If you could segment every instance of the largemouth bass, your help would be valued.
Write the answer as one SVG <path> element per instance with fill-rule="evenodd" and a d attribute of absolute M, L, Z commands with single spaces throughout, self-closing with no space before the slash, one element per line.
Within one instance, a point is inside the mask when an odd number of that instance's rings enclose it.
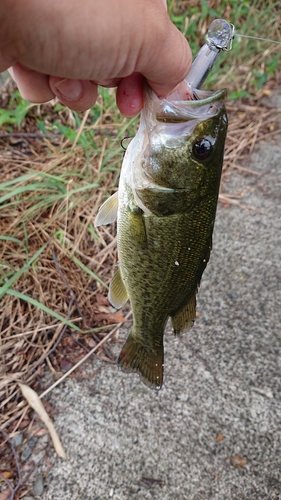
<path fill-rule="evenodd" d="M 139 130 L 126 151 L 121 172 L 119 190 L 101 206 L 95 222 L 96 226 L 113 222 L 117 215 L 117 234 L 119 262 L 110 285 L 109 300 L 114 307 L 119 308 L 130 298 L 133 317 L 133 327 L 117 361 L 123 370 L 137 372 L 145 383 L 151 387 L 158 389 L 162 386 L 164 361 L 163 338 L 165 326 L 170 316 L 176 336 L 194 324 L 196 312 L 196 295 L 203 272 L 209 259 L 222 169 L 224 146 L 227 128 L 227 118 L 224 104 L 225 90 L 215 92 L 195 91 L 196 100 L 185 100 L 190 97 L 185 82 L 180 91 L 173 94 L 167 99 L 160 100 L 150 89 L 146 90 L 145 103 L 141 116 Z"/>

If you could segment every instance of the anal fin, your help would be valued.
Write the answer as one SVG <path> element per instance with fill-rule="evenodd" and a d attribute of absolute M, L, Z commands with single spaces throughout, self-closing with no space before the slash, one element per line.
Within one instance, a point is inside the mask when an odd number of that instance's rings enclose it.
<path fill-rule="evenodd" d="M 196 316 L 196 293 L 194 293 L 184 306 L 183 306 L 171 317 L 172 321 L 172 325 L 175 333 L 177 335 L 187 330 L 193 326 Z"/>
<path fill-rule="evenodd" d="M 126 288 L 122 278 L 119 265 L 117 264 L 113 277 L 110 283 L 108 297 L 109 302 L 117 309 L 119 309 L 125 304 L 128 299 L 128 296 Z"/>
<path fill-rule="evenodd" d="M 144 383 L 151 388 L 159 390 L 163 383 L 163 368 L 164 354 L 163 345 L 158 346 L 157 352 L 153 352 L 137 340 L 131 332 L 119 356 L 118 364 L 124 372 L 137 372 Z"/>

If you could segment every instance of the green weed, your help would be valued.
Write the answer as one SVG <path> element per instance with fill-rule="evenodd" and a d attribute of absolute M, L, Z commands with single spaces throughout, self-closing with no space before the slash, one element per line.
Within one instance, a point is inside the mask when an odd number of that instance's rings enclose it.
<path fill-rule="evenodd" d="M 12 95 L 10 101 L 8 109 L 0 108 L 0 126 L 5 125 L 15 125 L 19 128 L 29 111 L 34 105 L 24 100 L 20 95 L 19 91 L 15 90 Z"/>

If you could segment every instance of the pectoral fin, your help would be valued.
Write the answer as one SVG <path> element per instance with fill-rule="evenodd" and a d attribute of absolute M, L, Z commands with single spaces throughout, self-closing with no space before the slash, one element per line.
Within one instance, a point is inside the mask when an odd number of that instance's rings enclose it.
<path fill-rule="evenodd" d="M 118 202 L 118 191 L 116 191 L 113 195 L 104 202 L 99 209 L 98 213 L 95 220 L 94 225 L 96 227 L 103 225 L 109 224 L 115 222 L 116 218 L 117 218 Z"/>
<path fill-rule="evenodd" d="M 144 217 L 143 215 L 143 211 L 136 205 L 132 206 L 134 207 L 130 207 L 130 229 L 131 227 L 132 236 L 135 242 L 144 250 L 147 246 L 147 237 Z"/>
<path fill-rule="evenodd" d="M 108 298 L 109 302 L 117 309 L 120 309 L 126 302 L 128 300 L 128 296 L 126 288 L 121 275 L 120 268 L 117 263 L 117 265 L 113 277 L 111 281 L 109 289 Z"/>
<path fill-rule="evenodd" d="M 172 321 L 172 325 L 175 333 L 177 335 L 187 330 L 193 326 L 195 320 L 196 314 L 196 292 L 194 294 L 183 307 L 182 307 L 171 317 Z"/>

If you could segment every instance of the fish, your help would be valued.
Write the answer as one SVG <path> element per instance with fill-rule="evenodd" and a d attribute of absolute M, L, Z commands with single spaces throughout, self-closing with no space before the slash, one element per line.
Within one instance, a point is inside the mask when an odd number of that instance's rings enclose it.
<path fill-rule="evenodd" d="M 196 296 L 202 275 L 209 260 L 223 163 L 224 146 L 227 132 L 227 116 L 224 103 L 227 90 L 212 91 L 194 90 L 193 94 L 185 82 L 179 89 L 165 99 L 160 99 L 148 86 L 145 92 L 144 107 L 141 113 L 139 128 L 125 153 L 121 170 L 118 192 L 114 193 L 100 208 L 95 221 L 95 226 L 112 223 L 117 219 L 117 236 L 118 262 L 110 284 L 108 298 L 110 303 L 118 310 L 130 299 L 133 321 L 132 329 L 119 355 L 118 364 L 123 371 L 138 373 L 142 381 L 152 389 L 160 389 L 163 383 L 164 354 L 163 339 L 165 327 L 170 317 L 175 336 L 185 332 L 193 325 L 196 315 Z"/>

